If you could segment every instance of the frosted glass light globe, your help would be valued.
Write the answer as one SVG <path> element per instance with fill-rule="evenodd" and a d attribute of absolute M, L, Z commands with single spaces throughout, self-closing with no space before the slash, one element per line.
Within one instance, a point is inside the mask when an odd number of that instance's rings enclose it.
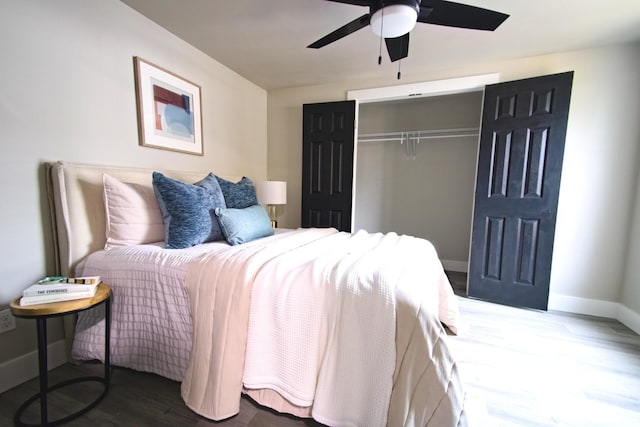
<path fill-rule="evenodd" d="M 401 36 L 411 31 L 415 26 L 417 19 L 417 12 L 413 7 L 406 5 L 390 5 L 376 11 L 371 17 L 370 21 L 371 29 L 377 35 L 386 38 L 392 38 Z"/>

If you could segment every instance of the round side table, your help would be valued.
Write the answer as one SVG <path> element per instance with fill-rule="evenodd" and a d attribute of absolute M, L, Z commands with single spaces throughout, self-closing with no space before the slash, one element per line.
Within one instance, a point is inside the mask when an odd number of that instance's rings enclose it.
<path fill-rule="evenodd" d="M 107 394 L 110 384 L 110 334 L 111 312 L 111 290 L 109 286 L 103 283 L 98 286 L 95 296 L 88 298 L 26 306 L 20 306 L 20 297 L 10 303 L 10 309 L 13 315 L 17 317 L 37 320 L 39 372 L 40 391 L 22 404 L 16 412 L 14 419 L 15 425 L 24 427 L 39 426 L 55 426 L 79 417 L 97 405 Z M 77 313 L 95 307 L 101 304 L 105 304 L 105 350 L 104 377 L 88 376 L 67 380 L 52 386 L 48 386 L 47 350 L 47 319 Z M 65 386 L 85 381 L 96 381 L 104 384 L 104 390 L 97 398 L 79 411 L 54 421 L 48 421 L 47 408 L 47 393 Z M 21 417 L 26 408 L 37 399 L 40 399 L 40 406 L 41 424 L 26 424 L 21 421 Z"/>

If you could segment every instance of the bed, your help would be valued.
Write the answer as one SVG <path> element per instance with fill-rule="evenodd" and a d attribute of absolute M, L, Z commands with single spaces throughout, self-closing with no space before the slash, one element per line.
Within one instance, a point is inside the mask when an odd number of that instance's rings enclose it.
<path fill-rule="evenodd" d="M 277 230 L 246 238 L 241 235 L 254 227 L 242 221 L 225 223 L 233 215 L 248 221 L 246 211 L 261 215 L 254 207 L 215 210 L 226 237 L 230 223 L 241 236 L 234 246 L 221 239 L 177 249 L 165 249 L 170 231 L 166 226 L 166 199 L 158 196 L 162 213 L 154 203 L 152 177 L 153 170 L 56 162 L 47 164 L 58 264 L 62 275 L 99 275 L 113 289 L 111 344 L 111 364 L 151 372 L 181 382 L 181 393 L 187 407 L 209 419 L 220 420 L 236 415 L 243 392 L 264 406 L 300 417 L 309 417 L 331 426 L 462 426 L 468 423 L 464 406 L 465 394 L 456 363 L 448 347 L 445 326 L 455 334 L 459 320 L 457 303 L 433 246 L 427 240 L 393 234 L 345 233 L 330 229 Z M 73 358 L 80 360 L 103 359 L 104 324 L 99 313 L 86 312 L 78 318 L 73 335 Z M 209 173 L 161 171 L 164 177 L 186 183 L 201 183 Z M 229 183 L 242 183 L 241 177 L 225 177 Z"/>

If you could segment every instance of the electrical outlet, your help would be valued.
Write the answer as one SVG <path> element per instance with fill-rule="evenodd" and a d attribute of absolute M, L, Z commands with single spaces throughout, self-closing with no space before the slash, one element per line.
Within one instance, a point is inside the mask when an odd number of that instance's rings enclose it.
<path fill-rule="evenodd" d="M 4 310 L 0 311 L 0 333 L 2 333 L 15 329 L 16 326 L 15 321 L 15 317 L 11 313 L 9 309 Z"/>

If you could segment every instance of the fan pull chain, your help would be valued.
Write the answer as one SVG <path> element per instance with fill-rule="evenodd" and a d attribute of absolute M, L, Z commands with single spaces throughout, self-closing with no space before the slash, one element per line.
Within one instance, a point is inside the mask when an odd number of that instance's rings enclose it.
<path fill-rule="evenodd" d="M 398 67 L 397 80 L 400 80 L 401 78 L 401 64 L 402 60 L 400 59 L 398 63 Z"/>
<path fill-rule="evenodd" d="M 384 7 L 381 11 L 381 33 L 379 47 L 379 54 L 378 61 L 378 65 L 381 65 L 382 61 L 382 53 L 381 55 L 382 49 L 382 42 L 384 37 L 382 36 L 383 32 L 384 24 Z"/>

